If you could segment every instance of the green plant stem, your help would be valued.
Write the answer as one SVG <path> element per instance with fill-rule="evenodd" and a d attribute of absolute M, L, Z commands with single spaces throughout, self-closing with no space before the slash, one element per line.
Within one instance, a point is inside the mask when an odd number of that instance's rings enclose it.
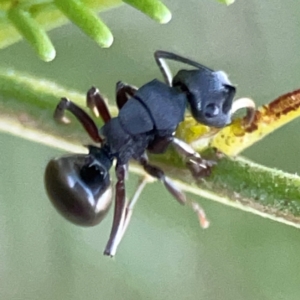
<path fill-rule="evenodd" d="M 197 183 L 183 166 L 182 161 L 170 150 L 166 155 L 151 156 L 152 162 L 163 167 L 167 174 L 178 181 L 178 185 L 184 190 L 212 200 L 294 226 L 300 228 L 300 180 L 298 176 L 285 173 L 256 164 L 239 157 L 235 159 L 224 157 L 219 160 L 214 153 L 210 153 L 211 158 L 218 161 L 211 176 Z M 81 145 L 91 142 L 87 135 L 77 122 L 73 122 L 68 126 L 57 124 L 52 119 L 53 112 L 61 96 L 68 97 L 78 104 L 84 106 L 84 96 L 76 92 L 67 90 L 51 82 L 44 80 L 38 80 L 29 76 L 12 71 L 0 71 L 0 130 L 47 145 L 73 152 L 87 151 Z M 141 167 L 133 163 L 130 168 L 132 172 L 143 174 Z M 112 113 L 116 115 L 116 109 L 112 108 Z"/>

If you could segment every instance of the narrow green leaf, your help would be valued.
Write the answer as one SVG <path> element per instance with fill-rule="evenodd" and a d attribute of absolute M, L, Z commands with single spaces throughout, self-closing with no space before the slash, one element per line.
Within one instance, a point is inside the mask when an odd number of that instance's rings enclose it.
<path fill-rule="evenodd" d="M 234 3 L 236 1 L 234 0 L 218 0 L 219 2 L 223 4 L 230 5 Z"/>
<path fill-rule="evenodd" d="M 111 32 L 108 27 L 104 24 L 96 14 L 84 4 L 77 0 L 54 0 L 56 5 L 66 16 L 84 32 L 101 46 L 105 48 L 110 47 L 113 42 L 113 36 Z"/>
<path fill-rule="evenodd" d="M 47 31 L 60 26 L 67 23 L 68 21 L 67 17 L 56 7 L 52 1 L 42 0 L 34 0 L 30 1 L 25 0 L 18 4 L 24 9 L 26 5 L 26 8 L 39 25 L 43 27 Z M 8 0 L 4 2 L 0 2 L 0 48 L 6 47 L 20 40 L 22 36 L 19 33 L 7 17 L 7 12 L 10 8 L 12 6 L 13 0 Z M 90 9 L 96 11 L 102 11 L 110 8 L 115 7 L 121 4 L 121 0 L 84 0 L 84 4 Z"/>
<path fill-rule="evenodd" d="M 36 21 L 30 14 L 29 12 L 24 10 L 18 6 L 14 6 L 9 9 L 7 15 L 10 20 L 23 37 L 29 42 L 42 60 L 46 61 L 50 61 L 54 59 L 56 54 L 54 47 L 47 34 L 45 31 Z"/>
<path fill-rule="evenodd" d="M 172 17 L 171 13 L 165 5 L 158 0 L 124 0 L 122 1 L 132 6 L 146 14 L 151 18 L 158 22 L 162 24 L 168 23 L 171 19 Z"/>
<path fill-rule="evenodd" d="M 46 31 L 60 26 L 68 22 L 68 18 L 79 27 L 102 47 L 109 47 L 113 41 L 113 37 L 108 27 L 100 20 L 95 11 L 102 11 L 120 5 L 123 0 L 26 0 L 16 1 L 14 0 L 0 1 L 0 49 L 19 41 L 23 35 L 32 45 L 43 59 L 47 61 L 51 60 L 55 55 L 54 49 L 51 43 L 43 29 Z M 167 23 L 171 18 L 171 12 L 158 0 L 127 0 L 126 2 L 140 10 L 155 20 L 161 23 Z M 13 10 L 17 8 L 17 12 Z M 12 9 L 12 12 L 7 12 Z"/>

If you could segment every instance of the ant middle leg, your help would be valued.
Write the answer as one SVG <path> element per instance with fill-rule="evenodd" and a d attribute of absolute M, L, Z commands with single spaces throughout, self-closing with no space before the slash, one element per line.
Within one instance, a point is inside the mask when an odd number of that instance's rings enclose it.
<path fill-rule="evenodd" d="M 189 200 L 186 196 L 176 185 L 171 179 L 164 174 L 163 170 L 156 166 L 152 165 L 149 163 L 147 155 L 144 152 L 144 154 L 139 160 L 139 162 L 143 167 L 146 172 L 153 177 L 159 180 L 163 183 L 166 188 L 179 203 L 183 205 L 189 205 L 196 213 L 198 217 L 199 221 L 200 224 L 202 228 L 206 228 L 209 226 L 209 222 L 206 217 L 204 210 L 200 207 L 198 203 Z"/>
<path fill-rule="evenodd" d="M 102 120 L 106 123 L 111 119 L 111 115 L 110 114 L 106 103 L 104 97 L 103 97 L 98 89 L 94 87 L 91 87 L 88 91 L 86 96 L 86 100 L 87 106 L 88 107 L 92 110 L 95 116 L 97 117 L 101 116 Z"/>
<path fill-rule="evenodd" d="M 99 136 L 98 129 L 96 125 L 90 116 L 82 109 L 74 103 L 68 99 L 66 98 L 61 98 L 61 100 L 58 104 L 53 115 L 55 120 L 64 123 L 70 123 L 70 119 L 65 116 L 65 112 L 66 110 L 72 113 L 75 117 L 82 125 L 93 141 L 97 143 L 102 143 L 103 139 Z"/>

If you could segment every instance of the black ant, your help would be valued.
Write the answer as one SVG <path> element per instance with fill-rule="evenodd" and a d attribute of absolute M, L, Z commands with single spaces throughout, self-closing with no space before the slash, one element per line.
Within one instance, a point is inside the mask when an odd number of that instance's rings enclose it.
<path fill-rule="evenodd" d="M 117 117 L 111 118 L 103 97 L 97 89 L 93 87 L 87 92 L 87 105 L 97 115 L 101 116 L 105 124 L 99 130 L 89 115 L 68 99 L 62 98 L 55 111 L 54 118 L 63 122 L 68 121 L 64 114 L 66 109 L 72 113 L 81 123 L 94 142 L 101 146 L 88 146 L 89 154 L 75 154 L 54 159 L 48 163 L 45 173 L 45 184 L 48 195 L 56 209 L 67 219 L 72 222 L 84 226 L 92 226 L 98 224 L 106 215 L 110 207 L 112 200 L 111 184 L 109 174 L 113 161 L 116 160 L 115 210 L 111 232 L 104 253 L 113 257 L 128 225 L 132 212 L 133 206 L 141 190 L 142 184 L 131 201 L 127 204 L 124 183 L 129 160 L 133 159 L 143 166 L 145 172 L 160 180 L 179 203 L 184 204 L 188 203 L 198 214 L 200 218 L 204 218 L 203 211 L 196 203 L 188 201 L 183 193 L 164 173 L 161 169 L 149 163 L 146 152 L 155 153 L 163 153 L 171 143 L 178 153 L 185 158 L 187 165 L 195 175 L 202 176 L 209 175 L 213 162 L 205 160 L 186 143 L 173 136 L 178 125 L 184 118 L 186 106 L 188 106 L 194 118 L 200 123 L 213 127 L 221 128 L 231 123 L 231 118 L 234 111 L 245 106 L 250 114 L 253 110 L 253 104 L 244 104 L 238 101 L 233 106 L 233 100 L 236 90 L 223 71 L 214 71 L 196 62 L 169 52 L 161 51 L 156 51 L 154 57 L 164 77 L 165 83 L 155 79 L 138 89 L 130 85 L 120 82 L 116 86 L 116 101 L 119 112 Z M 174 60 L 195 67 L 193 70 L 181 70 L 173 78 L 164 59 Z"/>

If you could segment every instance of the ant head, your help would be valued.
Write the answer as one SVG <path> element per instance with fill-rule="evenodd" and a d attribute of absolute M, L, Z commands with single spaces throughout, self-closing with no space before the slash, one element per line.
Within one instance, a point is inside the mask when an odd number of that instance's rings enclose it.
<path fill-rule="evenodd" d="M 44 180 L 47 193 L 51 201 L 60 214 L 73 223 L 84 226 L 92 226 L 97 224 L 104 218 L 110 207 L 112 200 L 112 194 L 110 186 L 110 180 L 108 171 L 108 167 L 106 161 L 102 162 L 90 153 L 85 155 L 72 155 L 54 159 L 49 162 L 46 168 Z"/>
<path fill-rule="evenodd" d="M 222 71 L 218 71 L 216 72 L 205 67 L 194 70 L 180 70 L 173 79 L 172 85 L 178 88 L 183 92 L 185 92 L 189 103 L 191 112 L 194 118 L 200 123 L 214 127 L 223 127 L 227 125 L 231 122 L 231 110 L 233 99 L 235 95 L 235 87 L 230 82 L 226 74 Z"/>

